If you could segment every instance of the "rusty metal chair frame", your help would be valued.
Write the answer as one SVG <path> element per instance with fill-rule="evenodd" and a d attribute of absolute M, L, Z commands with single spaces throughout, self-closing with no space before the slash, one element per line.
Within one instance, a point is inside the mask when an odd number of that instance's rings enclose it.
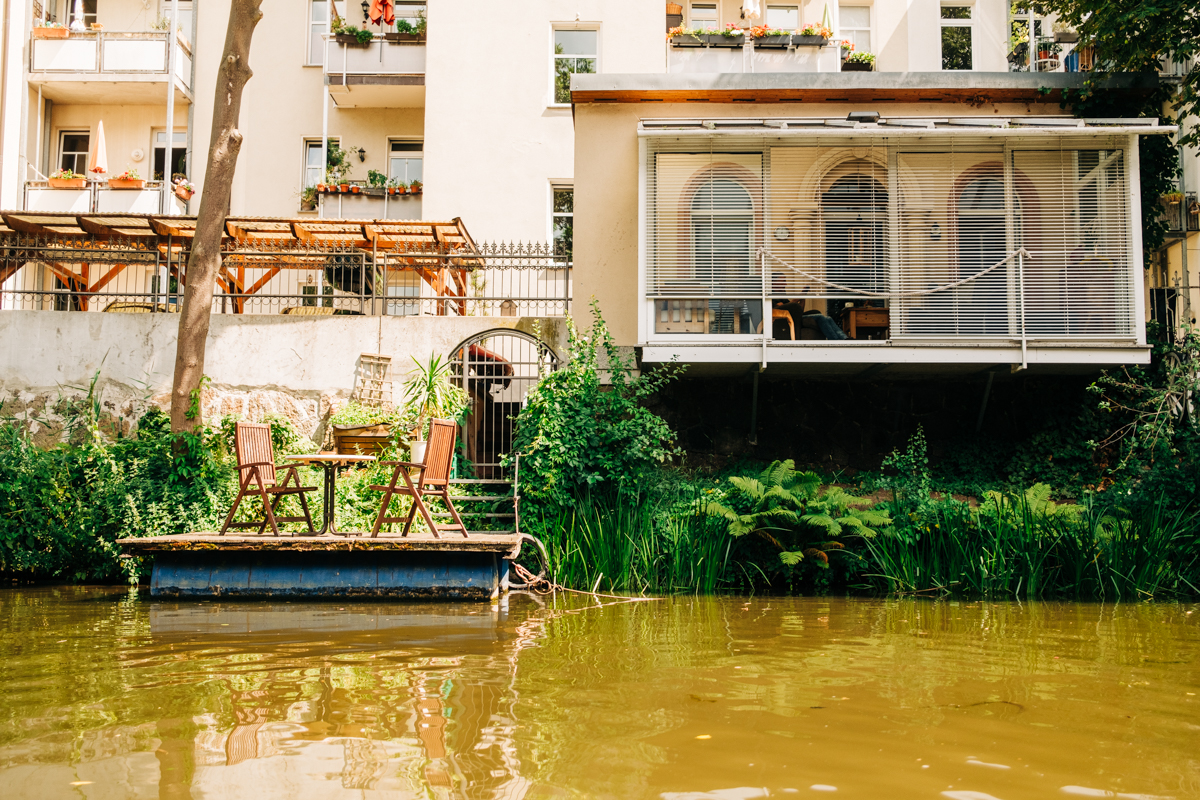
<path fill-rule="evenodd" d="M 450 468 L 457 436 L 457 424 L 452 420 L 432 419 L 424 463 L 389 461 L 380 463 L 395 467 L 390 483 L 386 485 L 372 485 L 370 489 L 384 492 L 380 509 L 370 535 L 376 539 L 383 524 L 403 521 L 405 525 L 401 536 L 407 536 L 418 510 L 433 536 L 439 539 L 441 530 L 458 530 L 465 538 L 469 538 L 465 525 L 454 505 L 449 494 Z M 424 500 L 427 495 L 441 499 L 455 523 L 447 525 L 436 524 Z M 390 503 L 394 495 L 405 495 L 414 498 L 407 517 L 387 517 Z M 398 485 L 402 478 L 404 486 Z"/>
<path fill-rule="evenodd" d="M 275 537 L 280 535 L 278 522 L 306 522 L 310 536 L 316 533 L 304 493 L 315 491 L 317 487 L 300 486 L 296 465 L 287 465 L 283 481 L 277 482 L 276 466 L 269 424 L 237 422 L 235 432 L 235 448 L 240 476 L 239 491 L 220 532 L 222 536 L 231 528 L 258 528 L 257 533 L 262 535 L 269 524 Z M 259 496 L 263 505 L 263 521 L 259 522 L 233 522 L 234 517 L 243 499 L 248 496 Z M 288 495 L 298 495 L 304 516 L 277 516 L 275 512 L 282 499 Z"/>

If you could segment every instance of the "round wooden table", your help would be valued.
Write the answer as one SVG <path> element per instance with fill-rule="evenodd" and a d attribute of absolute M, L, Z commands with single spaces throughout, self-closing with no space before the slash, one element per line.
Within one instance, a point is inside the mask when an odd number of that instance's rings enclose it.
<path fill-rule="evenodd" d="M 319 453 L 289 456 L 288 460 L 320 467 L 324 471 L 323 526 L 315 535 L 351 535 L 337 530 L 335 522 L 335 489 L 336 469 L 358 463 L 373 462 L 377 459 L 373 456 L 340 454 L 336 453 Z"/>

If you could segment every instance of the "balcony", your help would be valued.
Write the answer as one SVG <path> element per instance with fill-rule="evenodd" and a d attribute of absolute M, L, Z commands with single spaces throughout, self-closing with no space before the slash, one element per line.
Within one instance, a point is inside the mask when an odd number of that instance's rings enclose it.
<path fill-rule="evenodd" d="M 752 39 L 733 46 L 722 44 L 714 45 L 688 37 L 677 37 L 668 45 L 667 72 L 671 74 L 696 73 L 792 73 L 837 72 L 841 70 L 840 46 L 831 41 L 823 45 L 756 46 Z"/>
<path fill-rule="evenodd" d="M 165 101 L 165 85 L 169 78 L 168 32 L 123 32 L 89 31 L 72 33 L 66 38 L 42 38 L 33 35 L 30 45 L 30 84 L 42 87 L 44 96 L 60 103 L 93 103 L 98 91 L 103 91 L 106 104 L 157 104 Z M 173 83 L 177 101 L 191 102 L 192 49 L 180 35 Z"/>
<path fill-rule="evenodd" d="M 318 195 L 318 213 L 320 217 L 331 219 L 370 219 L 415 220 L 422 219 L 422 195 L 389 195 L 378 189 L 364 189 L 359 193 L 323 193 Z"/>
<path fill-rule="evenodd" d="M 51 188 L 47 181 L 26 181 L 22 209 L 26 211 L 84 213 L 128 213 L 182 215 L 187 213 L 187 203 L 179 199 L 170 188 L 160 181 L 147 181 L 145 189 L 111 189 L 106 183 L 89 181 L 86 187 L 78 189 Z M 164 193 L 166 205 L 164 210 Z"/>
<path fill-rule="evenodd" d="M 400 39 L 377 36 L 362 46 L 346 35 L 328 35 L 325 42 L 324 81 L 333 100 L 339 108 L 402 107 L 423 107 L 425 103 L 426 46 L 424 39 Z"/>

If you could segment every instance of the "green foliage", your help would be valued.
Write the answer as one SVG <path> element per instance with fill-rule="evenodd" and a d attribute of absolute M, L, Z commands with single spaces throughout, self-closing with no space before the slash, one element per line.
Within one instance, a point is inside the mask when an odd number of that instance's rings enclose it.
<path fill-rule="evenodd" d="M 367 175 L 367 183 L 369 187 L 380 188 L 385 188 L 388 184 L 388 178 L 386 174 L 377 170 L 369 169 Z"/>
<path fill-rule="evenodd" d="M 136 438 L 107 442 L 101 431 L 95 380 L 85 401 L 69 405 L 68 442 L 47 449 L 35 446 L 22 423 L 7 418 L 0 425 L 0 571 L 36 578 L 78 581 L 107 581 L 136 576 L 138 564 L 119 560 L 114 541 L 119 537 L 159 535 L 214 528 L 221 510 L 232 498 L 232 467 L 221 451 L 219 438 L 206 430 L 182 436 L 178 447 L 166 414 L 154 408 L 142 417 Z"/>
<path fill-rule="evenodd" d="M 735 476 L 728 478 L 731 487 L 720 500 L 712 497 L 716 490 L 710 490 L 708 498 L 697 502 L 696 511 L 724 522 L 730 535 L 736 537 L 755 534 L 778 548 L 780 562 L 786 566 L 794 566 L 809 556 L 818 567 L 828 567 L 828 553 L 844 551 L 845 545 L 835 539 L 846 537 L 873 538 L 877 528 L 889 526 L 892 522 L 886 513 L 862 508 L 872 503 L 848 493 L 841 487 L 833 486 L 821 491 L 821 477 L 812 472 L 797 472 L 792 461 L 774 462 L 757 476 Z M 817 536 L 826 541 L 813 541 Z"/>
<path fill-rule="evenodd" d="M 394 409 L 386 409 L 381 407 L 364 405 L 356 401 L 350 401 L 330 417 L 330 424 L 350 426 L 368 426 L 382 424 L 397 424 L 400 420 L 400 413 Z"/>
<path fill-rule="evenodd" d="M 634 377 L 633 359 L 622 355 L 593 303 L 593 324 L 588 331 L 579 331 L 568 317 L 569 361 L 558 370 L 546 376 L 527 395 L 526 404 L 515 420 L 513 452 L 520 454 L 521 495 L 534 503 L 571 507 L 576 497 L 591 492 L 603 493 L 636 492 L 654 477 L 658 467 L 682 452 L 676 445 L 676 435 L 662 418 L 645 408 L 643 402 L 682 371 L 674 365 Z M 602 375 L 608 377 L 610 384 L 602 384 Z"/>
<path fill-rule="evenodd" d="M 1122 73 L 1157 73 L 1165 57 L 1177 63 L 1191 63 L 1200 53 L 1200 38 L 1197 34 L 1197 20 L 1200 15 L 1200 2 L 1196 0 L 1127 0 L 1121 3 L 1110 0 L 1036 0 L 1020 4 L 1023 8 L 1031 5 L 1041 13 L 1052 13 L 1079 33 L 1079 46 L 1092 45 L 1095 49 L 1097 69 L 1088 75 L 1088 87 L 1097 85 L 1110 75 Z M 1195 115 L 1200 104 L 1200 72 L 1194 64 L 1178 87 L 1172 100 L 1181 119 Z M 1200 134 L 1194 126 L 1187 126 L 1181 142 L 1194 146 L 1200 139 Z M 1141 137 L 1148 140 L 1163 137 Z"/>
<path fill-rule="evenodd" d="M 454 384 L 451 361 L 434 353 L 426 364 L 422 364 L 413 357 L 415 368 L 409 372 L 410 379 L 405 383 L 404 400 L 407 414 L 415 417 L 417 435 L 423 439 L 427 434 L 429 421 L 434 418 L 458 419 L 469 407 L 469 398 L 464 389 Z"/>

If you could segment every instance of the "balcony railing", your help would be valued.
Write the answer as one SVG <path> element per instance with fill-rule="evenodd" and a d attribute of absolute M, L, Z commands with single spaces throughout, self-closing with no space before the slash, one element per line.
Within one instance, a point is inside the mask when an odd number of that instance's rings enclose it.
<path fill-rule="evenodd" d="M 839 45 L 831 40 L 822 46 L 806 45 L 756 45 L 752 38 L 731 46 L 723 44 L 714 46 L 691 37 L 677 37 L 683 42 L 672 41 L 668 48 L 667 72 L 672 74 L 691 73 L 790 73 L 835 72 L 841 71 L 841 53 Z"/>
<path fill-rule="evenodd" d="M 42 38 L 33 35 L 30 50 L 30 71 L 48 80 L 72 79 L 77 75 L 98 75 L 111 79 L 129 78 L 134 81 L 145 75 L 166 75 L 169 68 L 169 34 L 165 32 L 122 32 L 89 31 L 85 32 L 71 32 L 67 38 Z M 186 41 L 180 36 L 174 76 L 186 87 L 190 89 L 191 63 L 191 50 Z"/>
<path fill-rule="evenodd" d="M 425 40 L 412 37 L 396 39 L 397 34 L 375 37 L 363 46 L 347 35 L 327 35 L 325 43 L 324 82 L 340 106 L 418 106 L 423 104 L 426 64 Z"/>
<path fill-rule="evenodd" d="M 422 219 L 422 196 L 409 194 L 401 195 L 386 194 L 384 190 L 364 189 L 358 193 L 323 193 L 318 195 L 318 205 L 316 209 L 322 218 L 337 219 L 371 219 L 416 220 Z"/>
<path fill-rule="evenodd" d="M 103 181 L 89 181 L 85 187 L 76 189 L 54 188 L 45 180 L 27 181 L 24 187 L 23 211 L 87 213 L 140 213 L 182 215 L 187 213 L 187 203 L 176 196 L 173 189 L 162 181 L 147 181 L 144 189 L 112 189 Z"/>

